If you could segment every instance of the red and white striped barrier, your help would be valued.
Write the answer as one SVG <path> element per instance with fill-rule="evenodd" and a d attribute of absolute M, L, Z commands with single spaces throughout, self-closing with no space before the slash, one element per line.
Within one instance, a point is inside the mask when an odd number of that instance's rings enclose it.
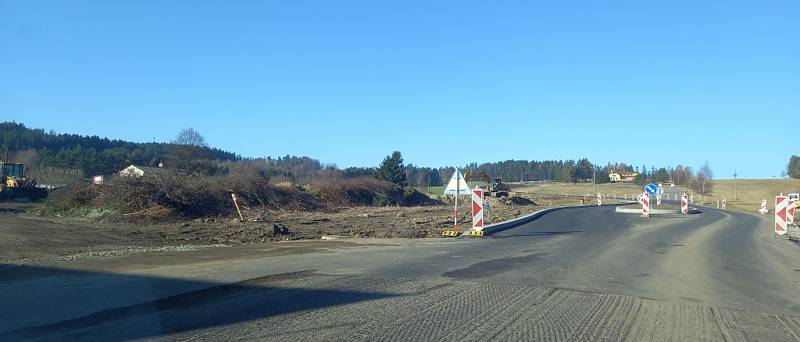
<path fill-rule="evenodd" d="M 768 214 L 767 203 L 766 199 L 762 199 L 761 205 L 759 211 L 760 214 L 765 215 L 767 212 Z"/>
<path fill-rule="evenodd" d="M 786 196 L 775 196 L 775 228 L 774 232 L 778 235 L 785 235 L 787 232 L 786 216 L 787 212 L 787 200 Z"/>
<path fill-rule="evenodd" d="M 481 231 L 484 227 L 484 216 L 483 212 L 484 208 L 483 203 L 484 198 L 484 194 L 482 189 L 478 188 L 471 191 L 472 205 L 472 219 L 473 230 Z"/>
<path fill-rule="evenodd" d="M 688 214 L 688 202 L 689 200 L 688 195 L 684 193 L 681 197 L 681 213 L 684 214 Z"/>
<path fill-rule="evenodd" d="M 787 208 L 786 221 L 787 225 L 794 225 L 795 202 L 787 199 Z"/>
<path fill-rule="evenodd" d="M 645 192 L 640 196 L 641 200 L 640 201 L 642 205 L 642 217 L 646 217 L 645 218 L 649 217 L 650 211 L 650 194 L 649 194 Z"/>

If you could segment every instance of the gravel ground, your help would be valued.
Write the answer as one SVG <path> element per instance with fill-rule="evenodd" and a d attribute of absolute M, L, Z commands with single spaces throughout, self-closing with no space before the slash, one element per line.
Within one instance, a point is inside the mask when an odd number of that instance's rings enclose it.
<path fill-rule="evenodd" d="M 244 223 L 234 218 L 204 218 L 163 223 L 96 222 L 81 218 L 36 216 L 27 214 L 35 208 L 34 204 L 0 203 L 0 263 L 29 265 L 63 263 L 89 258 L 108 258 L 147 253 L 159 253 L 286 240 L 318 239 L 324 235 L 360 238 L 414 238 L 441 237 L 441 231 L 453 228 L 453 207 L 448 204 L 424 207 L 362 207 L 313 212 L 300 211 L 266 212 L 247 208 L 243 209 Z M 501 222 L 552 206 L 574 205 L 579 201 L 573 198 L 530 196 L 508 199 L 486 198 L 491 207 L 485 215 L 487 224 Z M 460 229 L 466 229 L 470 223 L 470 202 L 459 201 Z"/>

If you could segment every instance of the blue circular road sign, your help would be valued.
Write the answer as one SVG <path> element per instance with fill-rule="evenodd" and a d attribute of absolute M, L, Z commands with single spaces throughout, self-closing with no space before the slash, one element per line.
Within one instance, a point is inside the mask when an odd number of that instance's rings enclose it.
<path fill-rule="evenodd" d="M 650 183 L 645 187 L 645 191 L 649 194 L 651 195 L 655 195 L 657 193 L 658 189 L 657 185 L 652 183 Z"/>

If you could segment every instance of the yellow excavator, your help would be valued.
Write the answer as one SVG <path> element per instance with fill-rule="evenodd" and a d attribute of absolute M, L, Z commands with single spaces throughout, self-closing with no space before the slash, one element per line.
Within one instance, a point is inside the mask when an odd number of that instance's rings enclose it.
<path fill-rule="evenodd" d="M 486 195 L 493 197 L 505 197 L 509 196 L 510 189 L 500 178 L 496 178 L 492 179 L 487 173 L 478 171 L 471 171 L 467 170 L 464 174 L 464 177 L 466 181 L 473 179 L 478 179 L 483 181 L 486 185 Z"/>
<path fill-rule="evenodd" d="M 0 200 L 7 200 L 22 199 L 26 198 L 30 200 L 36 200 L 46 198 L 48 194 L 47 189 L 37 187 L 36 180 L 25 177 L 25 168 L 23 164 L 0 161 Z"/>

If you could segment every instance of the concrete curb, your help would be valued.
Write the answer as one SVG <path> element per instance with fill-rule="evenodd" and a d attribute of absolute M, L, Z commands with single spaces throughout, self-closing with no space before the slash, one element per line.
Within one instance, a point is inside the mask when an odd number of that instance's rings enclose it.
<path fill-rule="evenodd" d="M 650 212 L 651 215 L 666 214 L 681 214 L 680 210 L 676 209 L 651 209 Z M 615 211 L 618 213 L 635 214 L 641 214 L 642 212 L 641 208 L 635 209 L 625 208 L 621 208 L 617 207 Z"/>
<path fill-rule="evenodd" d="M 548 213 L 559 210 L 579 208 L 596 207 L 595 205 L 575 205 L 571 206 L 567 206 L 548 208 L 540 210 L 530 214 L 513 219 L 498 223 L 486 226 L 483 230 L 485 235 L 489 235 L 518 226 L 519 225 L 527 223 L 536 219 Z M 623 203 L 601 205 L 604 207 L 626 205 L 636 202 L 625 202 Z"/>
<path fill-rule="evenodd" d="M 650 214 L 651 216 L 655 215 L 659 216 L 672 217 L 685 217 L 693 215 L 699 215 L 703 213 L 695 207 L 696 208 L 690 208 L 687 215 L 682 214 L 678 209 L 669 210 L 667 209 L 651 209 Z M 641 214 L 641 209 L 621 208 L 617 207 L 615 210 L 616 213 L 625 214 Z"/>

